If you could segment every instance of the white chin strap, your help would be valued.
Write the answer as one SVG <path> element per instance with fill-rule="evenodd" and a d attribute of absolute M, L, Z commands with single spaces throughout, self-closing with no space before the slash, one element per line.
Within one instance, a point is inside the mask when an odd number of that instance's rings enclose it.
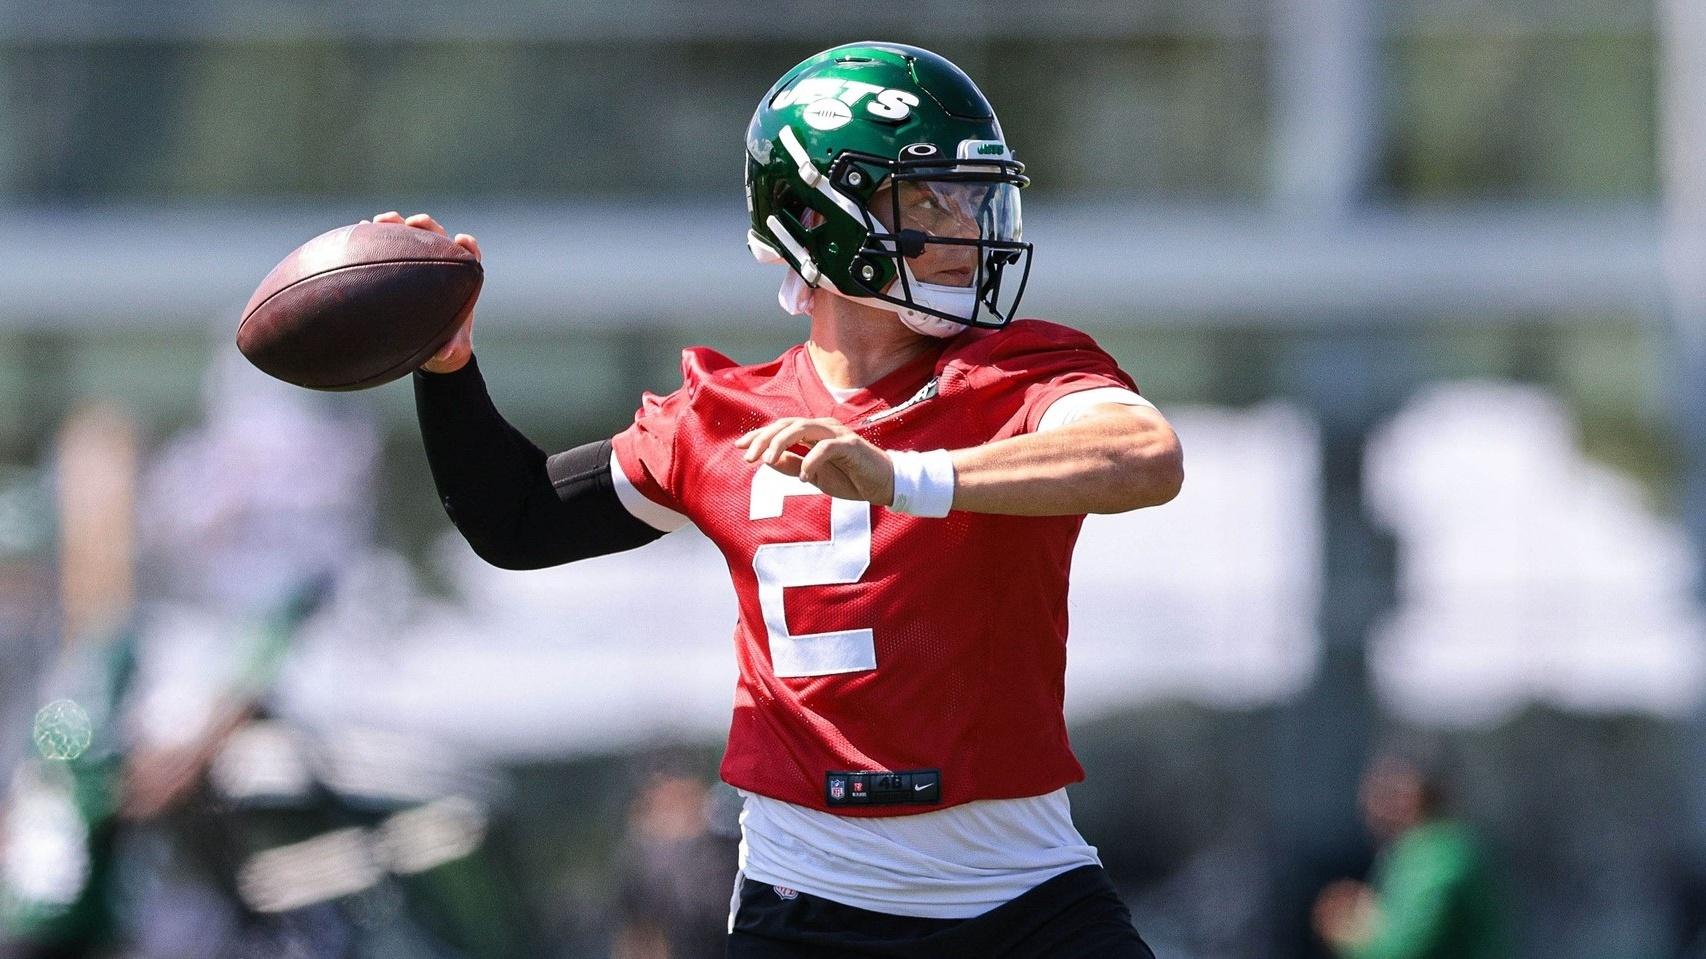
<path fill-rule="evenodd" d="M 896 312 L 904 325 L 918 333 L 937 338 L 950 338 L 962 332 L 968 328 L 967 324 L 959 323 L 913 310 L 899 307 L 879 301 L 872 301 Z"/>
<path fill-rule="evenodd" d="M 975 291 L 969 287 L 958 287 L 920 282 L 913 274 L 909 265 L 902 259 L 906 283 L 914 303 L 941 312 L 969 318 L 976 309 Z M 968 325 L 873 298 L 860 298 L 860 302 L 867 302 L 895 312 L 907 327 L 921 334 L 939 338 L 951 337 L 966 329 Z M 888 290 L 891 294 L 902 285 L 898 279 Z"/>
<path fill-rule="evenodd" d="M 809 315 L 814 305 L 817 289 L 807 285 L 799 274 L 789 266 L 778 293 L 778 300 L 783 310 L 794 316 Z"/>

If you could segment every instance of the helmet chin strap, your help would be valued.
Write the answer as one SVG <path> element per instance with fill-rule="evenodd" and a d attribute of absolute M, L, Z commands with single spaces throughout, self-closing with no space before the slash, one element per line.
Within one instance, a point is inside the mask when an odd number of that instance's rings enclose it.
<path fill-rule="evenodd" d="M 974 314 L 976 307 L 975 292 L 969 287 L 964 288 L 921 282 L 912 272 L 909 265 L 903 259 L 901 264 L 913 303 L 938 311 L 968 318 Z M 904 324 L 918 333 L 939 338 L 951 337 L 967 329 L 969 324 L 956 322 L 918 310 L 911 309 L 877 300 L 871 300 L 897 313 Z"/>
<path fill-rule="evenodd" d="M 798 273 L 790 267 L 786 272 L 778 293 L 778 301 L 784 311 L 794 316 L 807 315 L 811 313 L 818 289 L 808 285 Z"/>
<path fill-rule="evenodd" d="M 936 338 L 950 338 L 969 328 L 967 324 L 959 323 L 872 297 L 852 296 L 841 291 L 832 284 L 824 283 L 815 288 L 807 286 L 796 271 L 790 269 L 777 296 L 784 309 L 795 315 L 802 315 L 810 312 L 814 295 L 828 293 L 853 302 L 894 313 L 907 328 L 919 334 Z M 954 304 L 941 305 L 920 295 L 932 287 L 938 291 L 948 291 L 951 298 L 958 299 L 955 295 L 963 292 L 969 300 L 970 291 L 961 291 L 955 288 L 917 282 L 909 276 L 914 300 L 937 309 L 951 309 Z"/>
<path fill-rule="evenodd" d="M 936 338 L 950 338 L 968 329 L 968 325 L 955 322 L 909 309 L 897 309 L 896 311 L 904 325 L 918 333 Z"/>

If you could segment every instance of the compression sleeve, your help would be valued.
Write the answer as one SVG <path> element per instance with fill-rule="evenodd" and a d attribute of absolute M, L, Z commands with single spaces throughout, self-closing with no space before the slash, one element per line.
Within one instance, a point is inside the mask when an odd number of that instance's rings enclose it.
<path fill-rule="evenodd" d="M 550 457 L 504 420 L 492 402 L 474 358 L 459 370 L 444 374 L 414 372 L 417 415 L 432 476 L 447 514 L 479 557 L 505 569 L 537 569 L 638 547 L 659 538 L 663 533 L 631 514 L 618 498 L 611 472 L 610 440 L 586 444 Z"/>

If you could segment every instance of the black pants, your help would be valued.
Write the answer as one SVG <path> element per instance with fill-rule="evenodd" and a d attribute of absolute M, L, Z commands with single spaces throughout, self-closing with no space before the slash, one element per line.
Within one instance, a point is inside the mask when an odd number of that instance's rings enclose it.
<path fill-rule="evenodd" d="M 737 879 L 737 907 L 727 953 L 729 959 L 866 959 L 880 956 L 895 959 L 952 959 L 966 956 L 981 959 L 1155 959 L 1133 927 L 1130 916 L 1101 867 L 1090 865 L 1068 871 L 1045 882 L 1004 905 L 970 919 L 934 919 L 899 916 L 860 909 L 800 892 L 787 899 L 770 885 L 743 878 Z"/>

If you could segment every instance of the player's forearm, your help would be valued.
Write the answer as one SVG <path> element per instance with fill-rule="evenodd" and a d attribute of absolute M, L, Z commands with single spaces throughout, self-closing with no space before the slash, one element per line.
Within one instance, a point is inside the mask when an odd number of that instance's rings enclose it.
<path fill-rule="evenodd" d="M 513 569 L 548 565 L 523 538 L 529 514 L 538 512 L 550 491 L 545 454 L 503 420 L 490 399 L 476 362 L 471 361 L 453 373 L 415 373 L 416 409 L 428 462 L 440 499 L 449 517 L 477 554 L 491 563 Z"/>
<path fill-rule="evenodd" d="M 431 473 L 447 513 L 474 551 L 489 563 L 506 569 L 536 569 L 637 547 L 661 535 L 628 513 L 614 492 L 609 473 L 609 443 L 591 444 L 549 457 L 504 420 L 492 403 L 476 363 L 471 359 L 467 365 L 448 374 L 415 373 L 417 412 Z"/>
<path fill-rule="evenodd" d="M 1014 437 L 952 452 L 955 475 L 953 509 L 1015 515 L 1062 515 L 1088 513 L 1115 513 L 1165 503 L 1177 495 L 1183 480 L 1182 453 L 1175 433 L 1160 418 L 1135 414 L 1095 415 L 1057 429 Z"/>

